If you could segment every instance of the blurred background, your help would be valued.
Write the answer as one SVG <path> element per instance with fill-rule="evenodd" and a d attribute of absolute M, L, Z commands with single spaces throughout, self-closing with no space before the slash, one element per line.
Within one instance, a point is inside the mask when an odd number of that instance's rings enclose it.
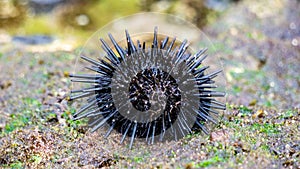
<path fill-rule="evenodd" d="M 80 45 L 86 41 L 89 36 L 101 27 L 115 19 L 140 12 L 160 12 L 173 14 L 191 22 L 201 28 L 210 23 L 214 22 L 230 4 L 238 3 L 238 0 L 151 0 L 122 0 L 118 1 L 102 0 L 0 0 L 0 41 L 9 41 L 11 38 L 15 41 L 20 41 L 24 43 L 35 44 L 51 43 L 54 39 L 59 38 L 69 40 L 69 44 Z"/>

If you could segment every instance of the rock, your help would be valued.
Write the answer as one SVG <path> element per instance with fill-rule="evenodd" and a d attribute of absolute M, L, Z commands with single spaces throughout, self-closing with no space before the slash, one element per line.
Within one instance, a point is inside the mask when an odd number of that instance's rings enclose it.
<path fill-rule="evenodd" d="M 256 99 L 252 99 L 249 104 L 249 106 L 255 106 L 257 104 L 257 100 Z"/>
<path fill-rule="evenodd" d="M 31 36 L 14 36 L 12 40 L 14 41 L 12 42 L 18 42 L 24 44 L 33 45 L 48 44 L 53 42 L 54 38 L 51 37 L 46 35 L 33 35 Z"/>
<path fill-rule="evenodd" d="M 267 115 L 268 115 L 267 111 L 263 110 L 259 110 L 254 114 L 251 116 L 254 118 L 258 118 L 256 117 L 261 118 L 262 118 L 266 116 Z"/>
<path fill-rule="evenodd" d="M 210 136 L 210 140 L 214 142 L 219 141 L 219 142 L 228 143 L 229 141 L 229 132 L 226 130 L 222 129 L 211 133 Z"/>
<path fill-rule="evenodd" d="M 0 81 L 0 89 L 3 90 L 9 88 L 12 84 L 12 82 L 8 80 L 9 81 Z"/>
<path fill-rule="evenodd" d="M 45 13 L 50 12 L 58 5 L 63 3 L 65 1 L 63 0 L 30 0 L 29 5 L 35 13 Z"/>

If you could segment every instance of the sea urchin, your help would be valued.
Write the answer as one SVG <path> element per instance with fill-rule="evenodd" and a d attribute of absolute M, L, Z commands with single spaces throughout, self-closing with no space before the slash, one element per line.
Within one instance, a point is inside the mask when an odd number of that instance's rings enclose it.
<path fill-rule="evenodd" d="M 219 97 L 224 97 L 225 93 L 213 90 L 216 88 L 214 79 L 222 70 L 207 74 L 206 71 L 210 66 L 203 66 L 202 61 L 208 56 L 204 54 L 207 49 L 203 49 L 192 55 L 188 48 L 188 44 L 187 39 L 181 42 L 175 39 L 171 40 L 166 36 L 160 42 L 158 37 L 157 28 L 155 28 L 151 46 L 147 47 L 147 43 L 138 41 L 134 44 L 127 30 L 125 31 L 127 47 L 123 49 L 110 33 L 111 46 L 102 39 L 100 39 L 103 49 L 106 53 L 105 57 L 97 60 L 81 55 L 81 58 L 92 65 L 86 68 L 95 73 L 93 74 L 74 74 L 70 75 L 72 82 L 89 83 L 90 87 L 71 91 L 71 100 L 80 98 L 87 97 L 87 103 L 78 110 L 74 115 L 74 120 L 89 117 L 89 124 L 94 132 L 106 124 L 110 125 L 104 137 L 109 136 L 113 129 L 122 133 L 121 144 L 126 136 L 130 137 L 130 149 L 135 138 L 145 138 L 148 143 L 152 143 L 157 140 L 160 141 L 174 139 L 176 140 L 190 133 L 195 130 L 201 130 L 206 133 L 209 133 L 205 122 L 210 122 L 217 123 L 218 110 L 225 110 L 225 105 L 214 98 Z"/>

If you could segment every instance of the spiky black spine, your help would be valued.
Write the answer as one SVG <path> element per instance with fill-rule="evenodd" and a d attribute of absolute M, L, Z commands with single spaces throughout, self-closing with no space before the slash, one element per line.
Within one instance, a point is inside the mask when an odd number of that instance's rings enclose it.
<path fill-rule="evenodd" d="M 122 48 L 116 41 L 110 33 L 109 37 L 114 47 L 114 51 L 103 39 L 100 39 L 103 49 L 106 53 L 105 57 L 97 60 L 82 55 L 81 58 L 92 65 L 86 68 L 95 73 L 93 74 L 86 74 L 70 75 L 72 82 L 91 83 L 91 87 L 71 91 L 71 100 L 88 97 L 87 103 L 78 110 L 74 115 L 74 120 L 89 117 L 89 126 L 91 126 L 93 132 L 106 124 L 110 126 L 107 131 L 105 138 L 109 136 L 113 129 L 123 134 L 120 142 L 122 143 L 127 135 L 130 137 L 130 149 L 136 137 L 145 138 L 149 143 L 153 143 L 156 136 L 162 141 L 168 129 L 175 140 L 195 130 L 201 130 L 206 133 L 210 132 L 208 131 L 204 124 L 209 121 L 217 124 L 216 115 L 220 112 L 217 110 L 225 110 L 226 105 L 214 99 L 217 97 L 224 97 L 225 93 L 212 90 L 216 87 L 213 80 L 221 71 L 221 70 L 208 74 L 205 73 L 209 66 L 202 66 L 202 62 L 207 57 L 205 48 L 192 55 L 188 50 L 187 40 L 184 40 L 180 45 L 176 45 L 176 38 L 169 42 L 169 37 L 165 37 L 159 44 L 157 30 L 155 27 L 153 41 L 150 48 L 146 48 L 146 42 L 134 44 L 127 30 L 125 32 L 126 36 L 127 48 Z M 174 69 L 178 69 L 176 73 L 171 73 Z M 193 124 L 187 124 L 192 121 Z"/>

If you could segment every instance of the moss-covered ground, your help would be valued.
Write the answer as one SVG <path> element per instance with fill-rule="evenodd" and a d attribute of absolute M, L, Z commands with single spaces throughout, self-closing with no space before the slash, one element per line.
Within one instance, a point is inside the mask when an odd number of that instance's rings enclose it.
<path fill-rule="evenodd" d="M 71 120 L 73 114 L 79 106 L 80 102 L 68 102 L 67 97 L 71 87 L 71 83 L 68 74 L 74 70 L 74 66 L 80 47 L 68 51 L 54 50 L 32 50 L 32 47 L 25 45 L 14 45 L 12 41 L 0 42 L 0 168 L 97 168 L 101 167 L 122 168 L 290 168 L 300 168 L 300 45 L 300 2 L 295 0 L 273 1 L 254 1 L 243 0 L 220 13 L 218 19 L 202 29 L 212 41 L 224 67 L 224 78 L 226 78 L 227 98 L 227 108 L 221 121 L 209 135 L 198 133 L 191 134 L 178 141 L 174 141 L 149 145 L 140 140 L 135 141 L 132 151 L 128 149 L 129 139 L 125 140 L 124 144 L 118 144 L 121 137 L 119 133 L 114 132 L 106 139 L 102 130 L 92 133 L 88 129 L 86 120 Z M 85 63 L 79 62 L 77 66 L 82 68 Z"/>

